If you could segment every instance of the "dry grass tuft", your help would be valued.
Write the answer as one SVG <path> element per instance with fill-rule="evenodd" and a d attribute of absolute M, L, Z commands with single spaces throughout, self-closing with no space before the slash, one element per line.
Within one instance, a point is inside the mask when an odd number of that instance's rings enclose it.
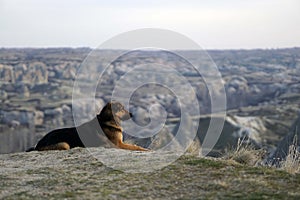
<path fill-rule="evenodd" d="M 199 139 L 195 139 L 191 144 L 186 151 L 186 153 L 192 155 L 196 156 L 200 156 L 201 154 L 201 145 Z"/>
<path fill-rule="evenodd" d="M 255 166 L 261 163 L 262 159 L 266 152 L 264 150 L 260 149 L 258 150 L 256 149 L 252 146 L 248 144 L 244 144 L 244 139 L 240 139 L 239 137 L 236 149 L 232 150 L 230 150 L 225 154 L 224 158 L 229 160 L 233 160 L 238 163 L 243 164 L 252 165 L 250 166 Z"/>
<path fill-rule="evenodd" d="M 297 140 L 297 136 L 295 136 L 293 140 L 292 146 L 291 144 L 289 147 L 289 149 L 288 154 L 285 160 L 280 162 L 280 169 L 281 169 L 288 172 L 289 173 L 295 174 L 296 173 L 300 173 L 300 153 L 298 149 Z"/>

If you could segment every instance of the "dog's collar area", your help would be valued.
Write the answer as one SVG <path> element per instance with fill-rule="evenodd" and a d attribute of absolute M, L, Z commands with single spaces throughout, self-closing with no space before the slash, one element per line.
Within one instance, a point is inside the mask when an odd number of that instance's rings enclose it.
<path fill-rule="evenodd" d="M 114 128 L 121 131 L 122 133 L 123 131 L 123 130 L 121 126 L 116 123 L 113 123 L 109 121 L 107 122 L 102 122 L 100 123 L 101 127 L 103 124 L 105 126 Z"/>

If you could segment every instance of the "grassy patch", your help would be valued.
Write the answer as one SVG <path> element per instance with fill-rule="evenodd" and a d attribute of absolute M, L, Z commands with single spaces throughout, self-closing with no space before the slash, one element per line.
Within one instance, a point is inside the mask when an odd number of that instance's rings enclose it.
<path fill-rule="evenodd" d="M 275 193 L 277 192 L 272 193 L 268 192 L 260 191 L 258 192 L 250 192 L 246 195 L 243 193 L 238 192 L 234 193 L 230 192 L 226 193 L 222 199 L 239 199 L 250 200 L 265 199 L 269 200 L 270 199 L 286 199 L 287 197 L 287 193 L 281 192 L 283 193 Z"/>
<path fill-rule="evenodd" d="M 186 160 L 185 159 L 184 164 L 189 165 L 195 165 L 201 167 L 210 168 L 214 168 L 219 169 L 227 166 L 227 164 L 226 164 L 221 161 L 216 161 L 208 159 L 202 158 L 195 158 L 193 159 Z"/>

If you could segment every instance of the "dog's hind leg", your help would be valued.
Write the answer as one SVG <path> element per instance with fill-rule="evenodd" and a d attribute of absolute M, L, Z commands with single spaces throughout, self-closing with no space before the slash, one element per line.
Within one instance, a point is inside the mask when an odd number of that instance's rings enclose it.
<path fill-rule="evenodd" d="M 70 149 L 70 145 L 68 143 L 64 142 L 62 142 L 52 145 L 45 146 L 38 149 L 37 149 L 38 151 L 51 150 L 68 150 Z"/>

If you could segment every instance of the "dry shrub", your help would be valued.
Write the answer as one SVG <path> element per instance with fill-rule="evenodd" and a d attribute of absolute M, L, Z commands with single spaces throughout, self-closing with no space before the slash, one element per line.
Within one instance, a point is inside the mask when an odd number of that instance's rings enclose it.
<path fill-rule="evenodd" d="M 261 162 L 264 155 L 265 155 L 265 151 L 261 149 L 258 150 L 253 147 L 254 146 L 247 144 L 249 143 L 244 144 L 244 139 L 245 138 L 241 139 L 239 137 L 236 149 L 232 150 L 230 150 L 225 154 L 224 158 L 229 160 L 233 160 L 236 162 L 243 164 L 252 165 L 250 166 L 255 166 Z"/>
<path fill-rule="evenodd" d="M 192 155 L 196 156 L 200 156 L 201 154 L 201 144 L 198 138 L 196 139 L 194 139 L 190 146 L 187 148 L 186 153 Z"/>
<path fill-rule="evenodd" d="M 281 161 L 280 166 L 281 169 L 293 174 L 296 173 L 300 173 L 300 153 L 298 149 L 297 141 L 297 137 L 296 135 L 293 139 L 293 141 L 292 145 L 289 146 L 289 150 L 287 156 L 285 160 Z"/>

